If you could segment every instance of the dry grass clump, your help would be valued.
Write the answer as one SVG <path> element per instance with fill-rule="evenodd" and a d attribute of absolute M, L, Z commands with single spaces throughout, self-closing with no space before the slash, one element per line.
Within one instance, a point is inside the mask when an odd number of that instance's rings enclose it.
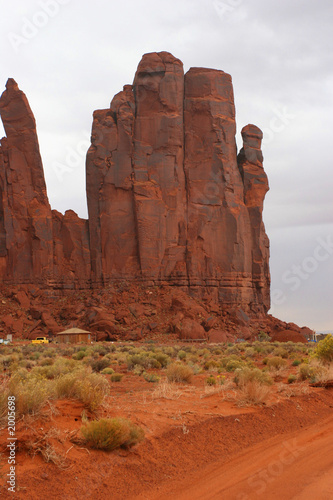
<path fill-rule="evenodd" d="M 172 400 L 177 399 L 182 395 L 182 393 L 174 384 L 170 383 L 167 379 L 162 379 L 158 384 L 152 393 L 152 399 L 168 399 Z"/>
<path fill-rule="evenodd" d="M 54 379 L 58 377 L 74 371 L 81 367 L 77 365 L 74 359 L 67 359 L 59 356 L 51 366 L 46 365 L 46 366 L 35 366 L 31 372 L 31 376 L 45 378 L 50 379 Z"/>
<path fill-rule="evenodd" d="M 90 363 L 91 367 L 94 372 L 100 372 L 106 368 L 108 368 L 110 365 L 110 359 L 106 357 L 101 357 L 103 358 L 93 359 L 92 359 Z"/>
<path fill-rule="evenodd" d="M 123 376 L 124 375 L 120 373 L 116 373 L 116 372 L 112 374 L 111 374 L 110 378 L 111 382 L 120 382 L 122 380 Z"/>
<path fill-rule="evenodd" d="M 8 379 L 7 378 L 3 380 L 2 380 L 0 384 L 0 428 L 3 428 L 2 427 L 7 420 L 8 404 L 8 397 L 10 394 L 8 383 Z"/>
<path fill-rule="evenodd" d="M 266 373 L 257 368 L 252 369 L 247 367 L 243 367 L 235 371 L 234 383 L 235 382 L 237 386 L 242 388 L 245 385 L 250 382 L 256 381 L 257 382 L 264 385 L 271 385 L 273 382 L 272 378 Z"/>
<path fill-rule="evenodd" d="M 56 439 L 57 441 L 61 441 L 60 437 L 60 433 L 59 429 L 51 428 L 47 433 L 41 436 L 39 435 L 35 436 L 34 434 L 25 444 L 25 446 L 30 455 L 34 456 L 40 454 L 47 463 L 54 463 L 58 468 L 63 469 L 67 468 L 66 462 L 66 458 L 58 453 L 52 443 L 52 440 Z"/>
<path fill-rule="evenodd" d="M 266 373 L 257 368 L 253 369 L 246 367 L 235 370 L 235 376 L 234 380 L 239 389 L 239 391 L 236 396 L 238 406 L 255 405 L 259 405 L 265 403 L 271 393 L 270 386 L 273 382 L 270 376 Z"/>
<path fill-rule="evenodd" d="M 53 394 L 53 390 L 49 381 L 43 379 L 37 380 L 33 378 L 29 378 L 21 381 L 17 384 L 10 383 L 10 395 L 15 396 L 16 414 L 20 416 L 29 414 L 34 415 L 38 414 L 41 409 L 45 404 L 47 400 L 51 398 Z"/>
<path fill-rule="evenodd" d="M 281 373 L 286 369 L 288 365 L 288 361 L 280 356 L 273 356 L 275 357 L 268 358 L 267 361 L 266 366 L 267 364 L 268 369 L 272 374 L 277 375 Z"/>
<path fill-rule="evenodd" d="M 324 387 L 328 385 L 332 385 L 333 383 L 333 364 L 332 364 L 324 366 L 320 366 L 320 369 L 317 368 L 315 376 L 315 381 L 314 383 L 320 386 Z"/>
<path fill-rule="evenodd" d="M 217 372 L 221 367 L 221 363 L 218 361 L 214 359 L 208 359 L 204 364 L 203 369 L 204 367 L 204 370 L 212 372 Z"/>
<path fill-rule="evenodd" d="M 84 438 L 86 445 L 95 449 L 102 449 L 107 451 L 111 451 L 119 447 L 130 448 L 144 439 L 144 430 L 127 419 L 119 418 L 105 418 L 93 421 L 87 423 L 81 428 L 81 432 Z"/>
<path fill-rule="evenodd" d="M 167 367 L 166 371 L 166 375 L 169 382 L 188 383 L 190 383 L 193 377 L 193 373 L 192 369 L 188 366 L 183 364 L 177 363 L 172 363 Z"/>
<path fill-rule="evenodd" d="M 302 382 L 300 383 L 294 383 L 290 385 L 290 384 L 287 385 L 283 383 L 279 384 L 277 388 L 278 393 L 280 393 L 289 398 L 291 397 L 295 397 L 305 395 L 309 393 L 309 387 L 307 383 Z"/>
<path fill-rule="evenodd" d="M 61 376 L 55 380 L 55 389 L 56 397 L 61 398 L 72 398 L 80 400 L 90 411 L 95 411 L 104 401 L 110 390 L 108 382 L 104 376 L 96 373 L 92 373 L 87 369 L 82 369 L 71 373 Z"/>
<path fill-rule="evenodd" d="M 138 353 L 134 354 L 128 356 L 126 361 L 128 370 L 132 370 L 139 365 L 145 369 L 155 368 L 153 369 L 161 369 L 162 365 L 156 358 L 153 353 L 143 352 Z M 160 358 L 164 364 L 166 357 L 161 352 L 160 354 Z"/>
<path fill-rule="evenodd" d="M 333 382 L 333 364 L 328 364 L 324 362 L 324 364 L 316 359 L 312 359 L 309 363 L 302 363 L 299 367 L 299 379 L 303 381 L 309 379 L 311 383 L 324 386 L 329 385 Z"/>
<path fill-rule="evenodd" d="M 236 397 L 238 406 L 260 405 L 265 403 L 269 397 L 271 393 L 271 388 L 268 386 L 263 384 L 257 380 L 250 380 L 243 385 L 238 393 Z"/>

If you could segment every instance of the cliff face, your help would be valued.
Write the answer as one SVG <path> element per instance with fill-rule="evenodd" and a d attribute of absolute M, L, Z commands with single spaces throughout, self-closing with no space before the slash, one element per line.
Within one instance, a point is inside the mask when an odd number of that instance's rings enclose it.
<path fill-rule="evenodd" d="M 231 77 L 222 71 L 193 67 L 184 75 L 182 62 L 166 52 L 145 54 L 139 65 L 132 85 L 127 85 L 112 101 L 109 109 L 94 111 L 91 144 L 87 156 L 86 168 L 89 221 L 80 220 L 72 210 L 63 215 L 51 210 L 48 202 L 34 119 L 26 98 L 12 79 L 8 81 L 6 90 L 0 100 L 0 111 L 7 137 L 1 141 L 0 156 L 0 278 L 5 283 L 35 283 L 62 288 L 81 288 L 106 286 L 116 280 L 140 281 L 148 285 L 165 284 L 179 286 L 200 297 L 209 294 L 225 308 L 236 306 L 253 313 L 265 313 L 269 308 L 269 245 L 262 220 L 263 201 L 268 188 L 267 178 L 262 166 L 261 131 L 252 124 L 242 130 L 244 144 L 237 158 L 235 112 Z"/>
<path fill-rule="evenodd" d="M 35 120 L 26 97 L 13 79 L 9 79 L 5 90 L 0 99 L 0 114 L 7 137 L 1 140 L 0 155 L 0 281 L 9 284 L 36 284 L 44 286 L 56 286 L 72 288 L 76 284 L 86 284 L 90 278 L 90 260 L 87 223 L 78 218 L 60 214 L 51 210 L 47 196 L 42 162 L 39 149 Z"/>
<path fill-rule="evenodd" d="M 193 294 L 204 295 L 207 291 L 227 307 L 237 305 L 248 311 L 267 311 L 269 307 L 269 246 L 262 220 L 263 201 L 268 188 L 267 178 L 262 166 L 261 142 L 262 132 L 252 124 L 243 129 L 244 146 L 237 159 L 235 111 L 231 76 L 221 71 L 193 67 L 184 76 L 182 63 L 170 54 L 163 52 L 144 55 L 134 78 L 133 87 L 128 86 L 112 100 L 110 109 L 95 111 L 92 135 L 92 144 L 87 156 L 87 193 L 94 279 L 103 284 L 114 278 L 138 279 L 148 283 L 167 283 L 188 287 Z"/>

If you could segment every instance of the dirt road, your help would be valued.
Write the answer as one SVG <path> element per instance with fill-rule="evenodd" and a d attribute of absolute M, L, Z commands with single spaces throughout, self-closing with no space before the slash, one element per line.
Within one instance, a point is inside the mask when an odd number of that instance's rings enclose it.
<path fill-rule="evenodd" d="M 184 482 L 181 490 L 173 491 L 166 491 L 155 499 L 166 500 L 172 498 L 179 500 L 279 500 L 333 500 L 333 414 L 330 418 L 303 430 L 283 436 L 276 436 L 248 449 L 243 453 L 227 463 L 208 467 L 194 478 Z"/>

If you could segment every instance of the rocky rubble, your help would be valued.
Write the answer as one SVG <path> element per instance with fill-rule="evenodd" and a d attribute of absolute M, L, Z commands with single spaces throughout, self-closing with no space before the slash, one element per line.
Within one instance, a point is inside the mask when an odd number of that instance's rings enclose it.
<path fill-rule="evenodd" d="M 233 342 L 237 339 L 254 340 L 263 332 L 278 340 L 280 331 L 286 339 L 289 334 L 292 338 L 305 338 L 303 330 L 292 323 L 281 322 L 269 315 L 263 318 L 250 318 L 240 309 L 233 309 L 226 311 L 210 297 L 200 300 L 190 296 L 176 287 L 168 286 L 147 288 L 143 285 L 125 283 L 108 287 L 100 291 L 82 290 L 51 297 L 45 295 L 45 290 L 25 285 L 20 287 L 1 287 L 0 292 L 0 338 L 12 333 L 17 338 L 33 339 L 41 335 L 56 339 L 55 334 L 62 330 L 72 327 L 77 327 L 94 332 L 97 341 L 150 340 L 175 343 L 178 339 L 188 341 Z"/>

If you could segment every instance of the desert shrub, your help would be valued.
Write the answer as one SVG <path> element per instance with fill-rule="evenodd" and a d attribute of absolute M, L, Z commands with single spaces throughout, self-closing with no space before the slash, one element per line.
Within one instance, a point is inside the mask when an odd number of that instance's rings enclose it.
<path fill-rule="evenodd" d="M 319 363 L 313 367 L 315 372 L 313 381 L 320 384 L 320 385 L 324 386 L 329 382 L 331 383 L 333 380 L 333 365 L 331 364 L 327 364 L 323 365 Z"/>
<path fill-rule="evenodd" d="M 111 451 L 119 447 L 123 447 L 128 448 L 143 440 L 144 436 L 144 431 L 129 420 L 118 418 L 105 418 L 98 420 L 89 422 L 82 426 L 81 431 L 87 446 L 97 449 L 102 449 L 107 451 Z"/>
<path fill-rule="evenodd" d="M 75 370 L 77 371 L 60 376 L 55 381 L 55 387 L 56 397 L 61 398 L 72 398 L 80 400 L 86 407 L 92 411 L 95 411 L 103 402 L 105 398 L 109 393 L 109 384 L 105 377 L 100 374 L 92 373 L 87 369 Z"/>
<path fill-rule="evenodd" d="M 286 360 L 279 356 L 275 356 L 270 358 L 267 360 L 267 366 L 270 371 L 280 371 L 284 369 L 285 369 L 288 364 L 288 363 Z"/>
<path fill-rule="evenodd" d="M 0 426 L 4 420 L 7 419 L 8 405 L 8 396 L 11 396 L 10 392 L 7 378 L 0 383 Z"/>
<path fill-rule="evenodd" d="M 144 367 L 139 365 L 135 365 L 133 369 L 132 370 L 133 374 L 140 376 L 145 372 L 145 371 Z"/>
<path fill-rule="evenodd" d="M 292 362 L 292 366 L 299 366 L 301 364 L 301 360 L 297 359 L 296 359 Z"/>
<path fill-rule="evenodd" d="M 0 356 L 0 363 L 3 370 L 7 370 L 11 364 L 12 361 L 10 356 Z"/>
<path fill-rule="evenodd" d="M 157 360 L 157 361 L 160 365 L 163 368 L 167 366 L 170 360 L 169 356 L 161 352 L 156 352 L 155 354 L 154 352 L 153 358 Z"/>
<path fill-rule="evenodd" d="M 247 358 L 248 357 L 254 357 L 256 354 L 256 352 L 260 352 L 260 350 L 259 351 L 254 349 L 255 348 L 249 347 L 247 348 L 246 348 L 244 352 L 244 356 Z M 256 348 L 258 349 L 258 347 Z M 260 349 L 260 346 L 259 348 Z"/>
<path fill-rule="evenodd" d="M 51 357 L 47 357 L 40 359 L 38 364 L 41 366 L 50 366 L 54 364 L 54 359 Z"/>
<path fill-rule="evenodd" d="M 257 380 L 250 380 L 243 385 L 239 391 L 237 395 L 237 402 L 239 406 L 256 405 L 260 405 L 266 402 L 271 392 L 271 388 L 267 385 L 263 384 Z"/>
<path fill-rule="evenodd" d="M 314 367 L 306 363 L 302 363 L 299 367 L 299 378 L 302 380 L 310 379 L 314 379 L 315 375 L 315 371 Z"/>
<path fill-rule="evenodd" d="M 27 369 L 28 370 L 32 369 L 35 365 L 36 364 L 32 361 L 28 359 L 26 360 L 22 360 L 19 365 L 19 366 Z"/>
<path fill-rule="evenodd" d="M 194 362 L 190 361 L 188 361 L 187 365 L 189 366 L 195 375 L 201 372 L 201 368 L 200 365 Z"/>
<path fill-rule="evenodd" d="M 30 359 L 33 360 L 37 360 L 41 357 L 41 353 L 39 352 L 33 352 L 35 353 L 31 354 Z"/>
<path fill-rule="evenodd" d="M 123 374 L 119 373 L 113 373 L 110 378 L 111 382 L 120 382 L 122 380 L 123 376 Z"/>
<path fill-rule="evenodd" d="M 183 364 L 177 363 L 172 363 L 167 367 L 166 371 L 166 375 L 169 382 L 179 382 L 190 383 L 192 379 L 193 375 L 193 373 L 192 369 L 188 366 Z"/>
<path fill-rule="evenodd" d="M 171 357 L 175 357 L 176 352 L 174 348 L 170 346 L 165 346 L 167 347 L 163 347 L 163 351 L 167 356 Z"/>
<path fill-rule="evenodd" d="M 211 351 L 214 355 L 218 355 L 216 356 L 222 355 L 223 352 L 221 348 L 219 347 L 213 347 L 212 346 Z"/>
<path fill-rule="evenodd" d="M 245 365 L 244 364 L 240 359 L 232 359 L 228 360 L 225 366 L 225 367 L 228 372 L 232 372 L 236 370 L 237 369 L 241 368 Z"/>
<path fill-rule="evenodd" d="M 105 356 L 108 352 L 108 351 L 105 346 L 104 346 L 100 344 L 95 344 L 92 348 L 93 352 L 94 352 L 100 355 L 101 356 Z"/>
<path fill-rule="evenodd" d="M 78 368 L 76 363 L 74 360 L 61 357 L 56 359 L 54 363 L 50 366 L 37 366 L 32 369 L 31 374 L 34 377 L 43 377 L 49 379 L 53 379 L 61 375 L 72 372 L 73 370 Z"/>
<path fill-rule="evenodd" d="M 289 354 L 287 350 L 285 348 L 281 347 L 278 347 L 274 349 L 273 354 L 276 357 L 280 357 L 285 359 L 288 358 Z"/>
<path fill-rule="evenodd" d="M 10 394 L 15 397 L 16 415 L 21 416 L 30 414 L 34 415 L 38 413 L 45 404 L 47 400 L 53 396 L 53 389 L 51 385 L 51 382 L 45 379 L 37 379 L 33 377 L 28 378 L 23 378 L 18 380 L 17 378 L 11 380 L 9 384 Z"/>
<path fill-rule="evenodd" d="M 161 368 L 161 363 L 154 357 L 149 356 L 149 353 L 143 352 L 139 354 L 129 355 L 126 360 L 128 370 L 133 370 L 133 368 L 137 365 L 141 366 L 145 369 L 149 369 L 152 368 L 157 369 Z"/>
<path fill-rule="evenodd" d="M 181 360 L 185 359 L 187 354 L 184 350 L 180 350 L 178 353 L 178 358 Z"/>
<path fill-rule="evenodd" d="M 110 359 L 103 357 L 102 358 L 98 358 L 94 360 L 92 360 L 90 364 L 93 371 L 96 372 L 100 372 L 105 368 L 106 368 L 110 366 Z"/>
<path fill-rule="evenodd" d="M 159 376 L 153 373 L 148 373 L 144 372 L 143 374 L 143 378 L 148 382 L 152 383 L 156 383 L 159 382 L 160 378 Z"/>
<path fill-rule="evenodd" d="M 205 349 L 201 349 L 197 350 L 197 354 L 199 357 L 208 358 L 210 355 L 210 353 L 208 349 L 207 348 Z"/>
<path fill-rule="evenodd" d="M 217 383 L 220 385 L 224 385 L 225 381 L 226 381 L 226 377 L 223 375 L 218 375 L 216 378 Z"/>
<path fill-rule="evenodd" d="M 242 387 L 249 382 L 255 381 L 259 383 L 267 385 L 272 385 L 273 381 L 270 376 L 266 373 L 257 368 L 252 369 L 247 367 L 239 368 L 235 371 L 234 381 L 238 387 Z"/>
<path fill-rule="evenodd" d="M 216 380 L 214 376 L 209 376 L 206 380 L 206 384 L 209 386 L 215 386 L 217 382 L 216 381 Z"/>
<path fill-rule="evenodd" d="M 275 349 L 273 345 L 271 344 L 265 344 L 263 345 L 262 346 L 262 353 L 267 354 L 271 354 L 274 350 Z"/>
<path fill-rule="evenodd" d="M 203 368 L 208 371 L 208 370 L 213 371 L 217 371 L 218 367 L 219 369 L 221 365 L 218 361 L 212 359 L 205 361 Z"/>
<path fill-rule="evenodd" d="M 290 384 L 294 383 L 297 379 L 298 378 L 294 375 L 289 375 L 288 378 L 288 384 Z"/>
<path fill-rule="evenodd" d="M 261 342 L 268 342 L 272 339 L 271 338 L 266 332 L 262 331 L 260 331 L 258 335 L 258 340 Z"/>
<path fill-rule="evenodd" d="M 74 352 L 74 347 L 68 346 L 64 347 L 66 348 L 62 348 L 62 356 L 72 356 L 72 355 Z"/>
<path fill-rule="evenodd" d="M 226 354 L 228 355 L 237 354 L 235 355 L 239 354 L 239 349 L 237 345 L 230 344 L 232 345 L 230 346 L 226 349 Z"/>
<path fill-rule="evenodd" d="M 114 373 L 114 371 L 111 367 L 107 367 L 103 369 L 100 373 L 104 375 L 110 375 Z"/>
<path fill-rule="evenodd" d="M 79 360 L 81 360 L 88 355 L 84 350 L 79 350 L 79 351 L 73 354 L 72 357 L 75 360 L 81 361 Z"/>
<path fill-rule="evenodd" d="M 333 336 L 330 334 L 320 341 L 319 342 L 314 351 L 314 356 L 324 362 L 328 362 L 329 363 L 333 361 Z"/>

